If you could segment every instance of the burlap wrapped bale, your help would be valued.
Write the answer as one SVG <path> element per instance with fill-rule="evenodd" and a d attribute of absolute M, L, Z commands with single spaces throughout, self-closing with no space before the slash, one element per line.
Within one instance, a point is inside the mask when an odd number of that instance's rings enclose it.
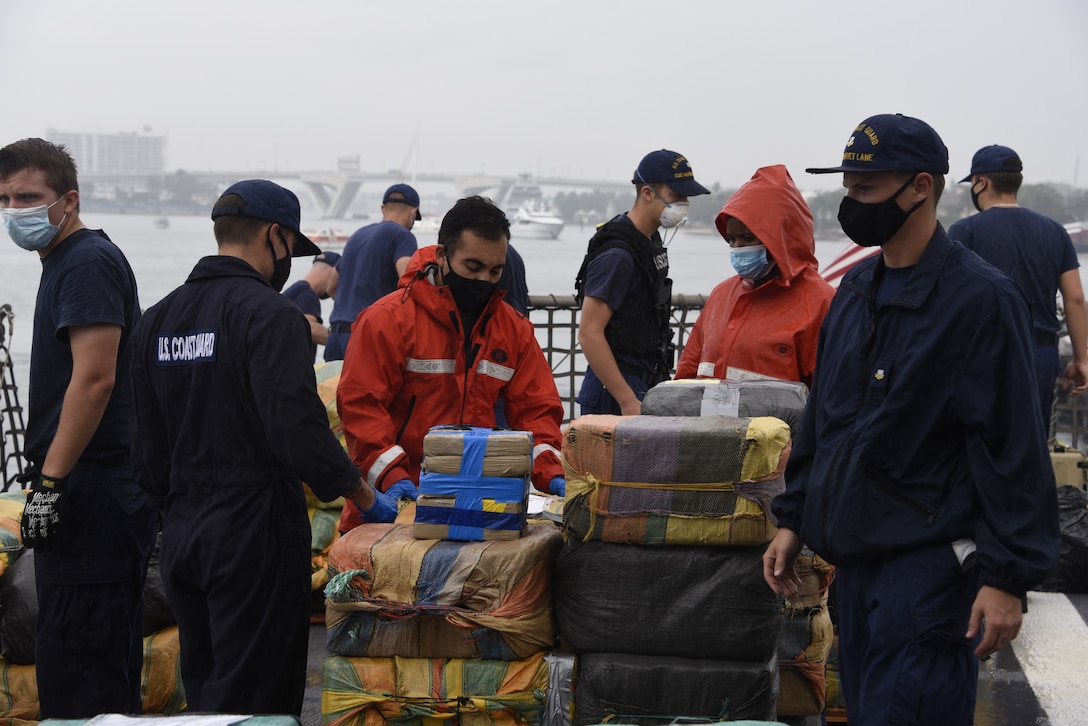
<path fill-rule="evenodd" d="M 795 561 L 795 569 L 801 580 L 801 585 L 795 594 L 786 599 L 786 608 L 799 612 L 805 612 L 812 608 L 816 608 L 826 604 L 830 585 L 834 578 L 835 568 L 829 563 L 806 546 L 803 546 Z"/>
<path fill-rule="evenodd" d="M 521 540 L 465 542 L 414 539 L 411 524 L 366 524 L 350 531 L 334 544 L 329 554 L 331 580 L 326 592 L 327 646 L 332 654 L 362 657 L 480 658 L 517 661 L 554 646 L 555 639 L 551 600 L 551 575 L 554 557 L 563 537 L 552 524 L 530 525 Z"/>
<path fill-rule="evenodd" d="M 764 662 L 743 662 L 607 653 L 578 655 L 574 688 L 574 726 L 608 723 L 660 726 L 676 721 L 715 722 L 748 719 L 774 719 L 777 694 L 776 665 L 773 657 Z"/>
<path fill-rule="evenodd" d="M 841 678 L 838 657 L 838 638 L 836 635 L 832 641 L 832 645 L 828 655 L 825 671 L 825 717 L 828 723 L 847 723 L 847 712 L 845 698 L 841 685 Z"/>
<path fill-rule="evenodd" d="M 330 427 L 346 451 L 347 448 L 343 425 L 340 419 L 336 403 L 336 393 L 341 375 L 343 360 L 316 363 L 314 367 L 317 384 L 318 394 L 325 406 Z"/>
<path fill-rule="evenodd" d="M 0 718 L 6 726 L 28 726 L 39 723 L 40 715 L 35 665 L 15 664 L 0 658 Z"/>
<path fill-rule="evenodd" d="M 141 683 L 141 691 L 144 713 L 151 714 L 174 715 L 186 709 L 186 701 L 180 675 L 180 642 L 178 625 L 171 625 L 144 638 L 143 648 L 144 660 Z"/>
<path fill-rule="evenodd" d="M 575 654 L 602 652 L 764 662 L 775 655 L 782 623 L 780 601 L 765 583 L 762 572 L 762 548 L 691 546 L 662 547 L 567 540 L 556 558 L 553 598 L 561 642 Z"/>
<path fill-rule="evenodd" d="M 26 493 L 20 490 L 15 491 L 0 492 L 0 576 L 18 559 L 24 551 L 22 547 L 20 525 L 22 514 L 26 501 Z"/>
<path fill-rule="evenodd" d="M 642 415 L 663 416 L 694 416 L 723 415 L 737 417 L 750 417 L 771 416 L 783 420 L 795 434 L 807 401 L 808 389 L 803 383 L 777 380 L 752 380 L 740 381 L 713 379 L 680 379 L 660 383 L 646 392 L 641 409 Z"/>
<path fill-rule="evenodd" d="M 589 415 L 572 421 L 564 437 L 562 456 L 568 481 L 563 520 L 564 531 L 577 539 L 644 544 L 667 544 L 762 545 L 773 539 L 776 529 L 768 514 L 770 500 L 784 489 L 783 473 L 790 449 L 790 431 L 783 421 L 769 416 L 749 419 L 721 416 L 699 418 Z"/>
<path fill-rule="evenodd" d="M 776 713 L 781 716 L 808 716 L 820 714 L 824 710 L 826 690 L 825 669 L 834 634 L 826 601 L 804 613 L 787 610 L 783 612 L 783 629 L 778 651 L 779 680 L 780 684 Z"/>
<path fill-rule="evenodd" d="M 38 607 L 33 550 L 27 550 L 25 554 L 15 561 L 0 580 L 0 654 L 7 663 L 18 665 L 29 665 L 35 663 L 35 635 Z"/>
<path fill-rule="evenodd" d="M 322 682 L 322 723 L 338 726 L 383 726 L 390 722 L 403 726 L 425 726 L 429 724 L 446 723 L 462 726 L 535 726 L 540 723 L 548 684 L 548 668 L 542 652 L 517 661 L 458 659 L 382 658 L 353 658 L 334 656 L 324 660 Z"/>
<path fill-rule="evenodd" d="M 144 638 L 143 643 L 144 666 L 141 675 L 141 694 L 144 714 L 173 715 L 185 710 L 186 704 L 180 678 L 178 627 L 174 625 Z M 40 714 L 35 666 L 30 664 L 19 665 L 0 659 L 0 720 L 7 726 L 29 726 L 38 722 Z"/>

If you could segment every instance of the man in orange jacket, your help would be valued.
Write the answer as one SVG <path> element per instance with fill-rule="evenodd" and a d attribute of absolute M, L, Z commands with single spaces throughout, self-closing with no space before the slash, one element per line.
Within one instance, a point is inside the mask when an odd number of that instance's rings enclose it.
<path fill-rule="evenodd" d="M 374 506 L 363 512 L 349 502 L 342 512 L 340 530 L 345 532 L 365 522 L 393 521 L 397 513 L 396 499 L 416 497 L 424 436 L 433 425 L 455 424 L 494 427 L 496 402 L 503 399 L 509 427 L 532 432 L 534 439 L 533 484 L 541 491 L 563 495 L 566 486 L 559 455 L 563 409 L 548 362 L 538 344 L 532 324 L 503 301 L 504 293 L 497 285 L 505 265 L 510 234 L 507 216 L 486 198 L 472 197 L 459 200 L 443 219 L 436 246 L 421 248 L 412 258 L 397 290 L 363 310 L 353 325 L 337 393 L 337 403 L 351 457 L 379 494 Z"/>

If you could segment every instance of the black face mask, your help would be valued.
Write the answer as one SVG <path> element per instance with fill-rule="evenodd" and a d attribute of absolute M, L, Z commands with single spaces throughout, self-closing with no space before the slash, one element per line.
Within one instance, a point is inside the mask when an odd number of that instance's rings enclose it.
<path fill-rule="evenodd" d="M 897 197 L 914 182 L 913 176 L 887 199 L 878 203 L 863 203 L 848 197 L 843 197 L 837 217 L 845 234 L 858 245 L 867 247 L 883 245 L 895 235 L 914 211 L 926 200 L 921 200 L 908 210 L 901 209 L 896 201 Z"/>
<path fill-rule="evenodd" d="M 462 314 L 473 319 L 479 317 L 496 290 L 498 284 L 485 280 L 479 280 L 462 277 L 454 272 L 447 261 L 448 270 L 444 272 L 443 277 L 445 283 L 449 288 L 455 302 Z"/>
<path fill-rule="evenodd" d="M 269 248 L 272 254 L 274 263 L 273 272 L 270 282 L 272 286 L 277 292 L 281 292 L 290 274 L 292 265 L 292 259 L 289 248 L 281 233 L 280 240 L 288 254 L 283 259 L 277 259 L 275 248 L 270 238 L 268 242 Z"/>
<path fill-rule="evenodd" d="M 975 191 L 975 184 L 972 184 L 970 191 L 970 195 L 972 203 L 975 208 L 979 213 L 983 211 L 979 203 L 979 193 Z"/>

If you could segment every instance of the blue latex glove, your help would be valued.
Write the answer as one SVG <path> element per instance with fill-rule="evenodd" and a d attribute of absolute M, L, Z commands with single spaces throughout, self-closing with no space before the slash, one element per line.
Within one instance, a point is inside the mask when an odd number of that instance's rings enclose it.
<path fill-rule="evenodd" d="M 564 477 L 554 477 L 549 484 L 549 490 L 551 494 L 565 497 L 566 481 Z"/>
<path fill-rule="evenodd" d="M 368 510 L 360 510 L 360 514 L 364 522 L 371 523 L 387 523 L 394 522 L 398 514 L 397 500 L 389 494 L 375 491 L 375 502 Z"/>
<path fill-rule="evenodd" d="M 416 500 L 418 496 L 418 491 L 412 480 L 408 479 L 402 479 L 393 484 L 385 493 L 395 500 L 404 499 Z"/>

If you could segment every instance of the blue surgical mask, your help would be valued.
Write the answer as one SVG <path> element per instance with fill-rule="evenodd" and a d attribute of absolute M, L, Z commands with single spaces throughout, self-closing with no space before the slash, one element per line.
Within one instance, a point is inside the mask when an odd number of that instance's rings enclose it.
<path fill-rule="evenodd" d="M 730 261 L 739 276 L 754 280 L 767 272 L 768 262 L 766 248 L 763 244 L 730 249 Z"/>
<path fill-rule="evenodd" d="M 0 209 L 0 214 L 3 218 L 4 224 L 11 239 L 20 247 L 29 251 L 35 251 L 43 249 L 51 243 L 61 228 L 51 224 L 49 220 L 48 210 L 63 198 L 63 196 L 48 205 L 43 205 L 27 208 L 6 208 Z M 63 225 L 67 212 L 60 222 Z"/>

